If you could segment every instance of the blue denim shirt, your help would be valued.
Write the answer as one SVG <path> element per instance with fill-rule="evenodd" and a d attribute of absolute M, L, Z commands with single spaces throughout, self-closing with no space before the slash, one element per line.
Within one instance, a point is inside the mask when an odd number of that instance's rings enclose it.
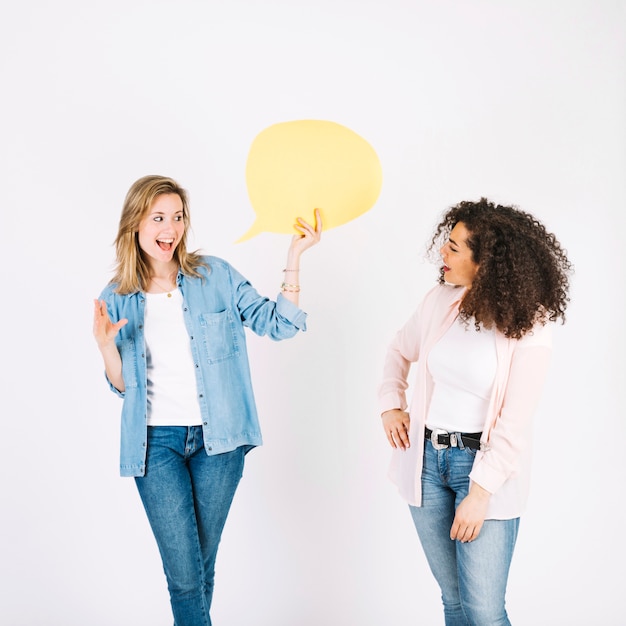
<path fill-rule="evenodd" d="M 203 258 L 209 267 L 200 269 L 203 279 L 184 276 L 180 271 L 176 282 L 183 296 L 183 312 L 195 366 L 198 400 L 201 410 L 205 449 L 209 455 L 230 451 L 242 445 L 256 446 L 263 443 L 251 383 L 244 327 L 248 327 L 258 335 L 266 335 L 275 341 L 291 337 L 301 330 L 306 331 L 306 313 L 279 294 L 276 303 L 258 294 L 248 281 L 223 259 L 208 256 Z M 124 476 L 144 476 L 147 447 L 147 369 L 144 331 L 145 295 L 141 292 L 124 295 L 114 294 L 115 284 L 109 284 L 100 296 L 106 303 L 112 321 L 127 318 L 129 322 L 117 333 L 116 344 L 121 355 L 125 392 L 120 392 L 109 383 L 112 390 L 122 398 L 120 474 Z"/>

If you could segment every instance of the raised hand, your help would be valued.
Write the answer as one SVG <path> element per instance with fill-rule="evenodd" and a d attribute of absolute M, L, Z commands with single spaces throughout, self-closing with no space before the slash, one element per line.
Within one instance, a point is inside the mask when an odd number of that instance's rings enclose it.
<path fill-rule="evenodd" d="M 289 251 L 289 255 L 296 255 L 298 258 L 302 252 L 320 242 L 323 226 L 319 209 L 315 209 L 315 226 L 313 227 L 301 218 L 297 218 L 294 228 L 299 232 L 293 236 Z"/>
<path fill-rule="evenodd" d="M 93 333 L 104 361 L 106 373 L 111 383 L 122 393 L 125 389 L 125 384 L 123 379 L 121 358 L 115 342 L 115 338 L 120 329 L 128 323 L 128 320 L 124 318 L 115 323 L 112 322 L 108 314 L 106 303 L 101 300 L 94 300 L 94 316 Z"/>
<path fill-rule="evenodd" d="M 320 241 L 323 226 L 319 209 L 315 209 L 315 228 L 301 218 L 297 218 L 297 222 L 293 227 L 300 233 L 293 236 L 289 247 L 282 291 L 285 298 L 298 306 L 299 300 L 298 294 L 300 290 L 300 257 L 303 252 Z"/>
<path fill-rule="evenodd" d="M 115 337 L 121 328 L 127 324 L 128 319 L 122 319 L 115 323 L 112 322 L 108 314 L 106 303 L 102 300 L 94 300 L 94 316 L 93 333 L 99 348 L 102 349 L 111 345 L 114 341 Z"/>

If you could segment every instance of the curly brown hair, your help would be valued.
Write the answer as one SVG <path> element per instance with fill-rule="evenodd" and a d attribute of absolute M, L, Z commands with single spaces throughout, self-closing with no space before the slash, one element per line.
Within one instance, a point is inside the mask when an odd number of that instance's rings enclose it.
<path fill-rule="evenodd" d="M 461 221 L 470 234 L 467 241 L 478 270 L 471 287 L 464 296 L 460 309 L 460 318 L 467 323 L 473 322 L 478 330 L 482 324 L 486 328 L 494 327 L 508 337 L 518 339 L 531 330 L 534 324 L 558 320 L 565 321 L 565 311 L 568 301 L 569 281 L 572 265 L 558 240 L 532 215 L 513 206 L 497 205 L 484 198 L 477 202 L 465 201 L 449 208 L 436 228 L 428 247 L 430 253 L 436 252 L 447 239 L 456 224 Z M 440 272 L 439 283 L 445 283 L 443 267 Z"/>

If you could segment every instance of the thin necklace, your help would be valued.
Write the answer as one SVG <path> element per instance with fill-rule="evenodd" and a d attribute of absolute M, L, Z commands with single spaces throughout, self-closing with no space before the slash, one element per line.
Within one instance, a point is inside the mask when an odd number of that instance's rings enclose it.
<path fill-rule="evenodd" d="M 167 293 L 167 297 L 170 298 L 172 297 L 171 289 L 165 288 L 153 277 L 151 277 L 151 281 L 155 283 L 160 289 Z M 174 273 L 172 273 L 169 277 L 172 282 L 173 278 Z"/>

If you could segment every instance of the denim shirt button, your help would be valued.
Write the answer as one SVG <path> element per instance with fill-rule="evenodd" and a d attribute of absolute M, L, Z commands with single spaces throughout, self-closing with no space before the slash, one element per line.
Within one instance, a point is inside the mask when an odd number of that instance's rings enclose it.
<path fill-rule="evenodd" d="M 203 394 L 199 394 L 199 398 L 203 398 Z"/>
<path fill-rule="evenodd" d="M 208 446 L 208 450 L 211 451 L 212 451 L 212 446 Z"/>

